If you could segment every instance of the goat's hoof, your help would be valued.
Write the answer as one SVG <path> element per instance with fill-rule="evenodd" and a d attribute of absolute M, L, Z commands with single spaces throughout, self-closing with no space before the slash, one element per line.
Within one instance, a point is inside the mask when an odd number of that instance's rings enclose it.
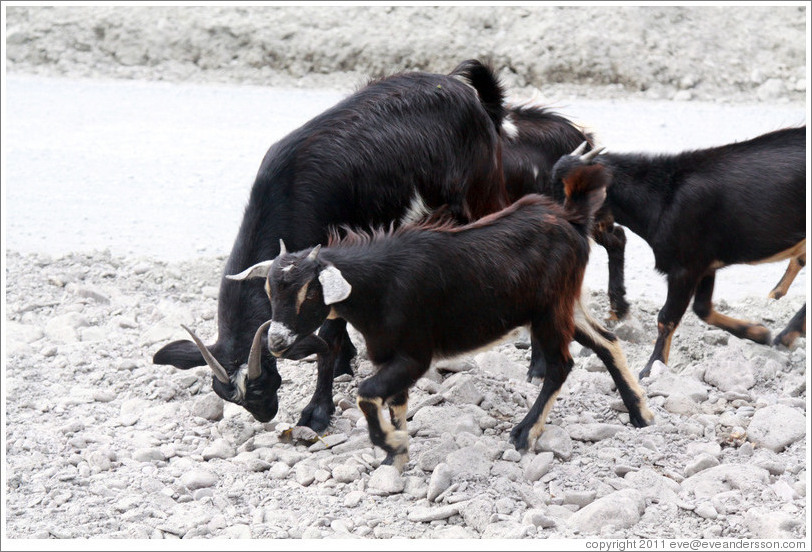
<path fill-rule="evenodd" d="M 510 443 L 519 451 L 527 450 L 529 438 L 530 428 L 518 425 L 510 432 Z"/>
<path fill-rule="evenodd" d="M 333 373 L 333 378 L 346 374 L 352 376 L 354 373 L 349 360 L 345 361 L 339 360 L 334 364 Z"/>
<path fill-rule="evenodd" d="M 409 459 L 408 453 L 397 453 L 389 452 L 380 465 L 391 465 L 395 467 L 401 474 L 403 470 Z"/>
<path fill-rule="evenodd" d="M 802 335 L 801 332 L 795 331 L 789 331 L 785 332 L 782 332 L 777 336 L 773 342 L 773 345 L 777 347 L 777 346 L 782 345 L 789 349 L 793 344 L 796 339 Z"/>
<path fill-rule="evenodd" d="M 652 424 L 654 420 L 653 414 L 646 408 L 644 413 L 643 411 L 639 410 L 636 412 L 629 411 L 630 417 L 630 422 L 633 426 L 637 428 L 641 428 L 646 427 Z"/>
<path fill-rule="evenodd" d="M 626 299 L 619 299 L 616 303 L 612 303 L 610 307 L 611 310 L 609 318 L 610 321 L 619 321 L 624 319 L 627 315 L 630 307 L 629 303 L 624 300 Z"/>
<path fill-rule="evenodd" d="M 753 324 L 746 329 L 745 337 L 757 343 L 767 345 L 771 344 L 771 334 L 769 329 L 762 325 L 758 324 Z"/>
<path fill-rule="evenodd" d="M 303 410 L 297 425 L 310 427 L 317 433 L 321 434 L 329 425 L 333 414 L 335 410 L 335 407 L 330 400 L 329 406 L 325 403 L 311 403 Z"/>
<path fill-rule="evenodd" d="M 768 295 L 768 299 L 773 299 L 777 300 L 783 297 L 785 294 L 783 291 L 779 290 L 772 290 Z"/>

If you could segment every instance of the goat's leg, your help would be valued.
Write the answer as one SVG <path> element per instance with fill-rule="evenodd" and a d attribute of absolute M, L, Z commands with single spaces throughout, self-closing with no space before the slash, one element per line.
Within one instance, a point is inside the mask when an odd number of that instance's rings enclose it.
<path fill-rule="evenodd" d="M 408 406 L 408 389 L 390 398 L 387 402 L 389 407 L 390 419 L 396 431 L 400 431 L 407 432 L 407 420 L 406 418 Z M 408 451 L 396 456 L 388 454 L 382 463 L 394 465 L 401 472 L 408 459 Z"/>
<path fill-rule="evenodd" d="M 580 344 L 593 350 L 603 362 L 614 381 L 620 395 L 629 412 L 631 423 L 636 427 L 644 427 L 652 423 L 655 415 L 647 408 L 645 394 L 634 375 L 629 370 L 625 355 L 616 336 L 607 330 L 591 317 L 579 299 L 575 307 L 575 322 L 576 326 L 575 339 Z"/>
<path fill-rule="evenodd" d="M 678 273 L 669 275 L 667 297 L 664 305 L 658 313 L 658 335 L 653 352 L 644 368 L 639 374 L 640 379 L 648 376 L 655 361 L 659 361 L 667 364 L 673 335 L 688 306 L 696 285 L 696 279 L 682 271 Z"/>
<path fill-rule="evenodd" d="M 806 254 L 805 252 L 800 255 L 791 259 L 784 275 L 772 291 L 768 294 L 768 298 L 779 299 L 786 294 L 790 286 L 800 271 L 805 265 Z"/>
<path fill-rule="evenodd" d="M 562 386 L 572 368 L 573 362 L 568 350 L 569 338 L 560 334 L 548 319 L 532 325 L 533 334 L 540 345 L 547 364 L 546 374 L 539 395 L 527 415 L 511 430 L 510 441 L 517 450 L 524 450 L 529 448 L 542 433 L 547 417 Z"/>
<path fill-rule="evenodd" d="M 535 378 L 544 379 L 546 372 L 546 363 L 541 346 L 537 339 L 531 334 L 531 357 L 527 375 L 527 381 L 530 382 Z"/>
<path fill-rule="evenodd" d="M 328 427 L 335 408 L 333 401 L 333 378 L 340 373 L 352 373 L 349 363 L 356 353 L 356 349 L 352 344 L 346 329 L 346 322 L 342 319 L 330 319 L 325 321 L 318 334 L 328 344 L 328 353 L 318 356 L 317 365 L 317 382 L 315 392 L 309 403 L 303 410 L 297 425 L 307 426 L 319 433 Z"/>
<path fill-rule="evenodd" d="M 629 304 L 625 298 L 626 291 L 625 286 L 625 255 L 626 237 L 623 228 L 613 223 L 608 229 L 603 227 L 593 233 L 596 243 L 605 248 L 608 258 L 608 294 L 610 302 L 611 312 L 610 319 L 619 320 L 625 318 L 628 312 Z"/>
<path fill-rule="evenodd" d="M 388 454 L 382 463 L 395 465 L 400 471 L 408 459 L 408 434 L 405 428 L 405 413 L 409 386 L 426 372 L 430 362 L 420 362 L 400 357 L 380 366 L 376 374 L 365 380 L 359 385 L 357 402 L 367 421 L 370 439 L 373 444 L 383 449 Z M 383 404 L 387 398 L 391 398 L 390 403 L 396 409 L 393 419 L 398 426 L 397 428 L 384 418 L 382 411 Z"/>
<path fill-rule="evenodd" d="M 790 347 L 795 340 L 802 335 L 806 335 L 806 302 L 799 311 L 792 318 L 787 326 L 774 340 L 774 345 L 782 344 L 787 347 Z"/>
<path fill-rule="evenodd" d="M 711 271 L 702 278 L 696 288 L 693 309 L 696 315 L 705 322 L 725 330 L 742 339 L 746 338 L 758 343 L 765 344 L 770 344 L 770 330 L 763 325 L 730 317 L 719 313 L 713 309 L 712 296 L 715 280 L 715 271 Z"/>

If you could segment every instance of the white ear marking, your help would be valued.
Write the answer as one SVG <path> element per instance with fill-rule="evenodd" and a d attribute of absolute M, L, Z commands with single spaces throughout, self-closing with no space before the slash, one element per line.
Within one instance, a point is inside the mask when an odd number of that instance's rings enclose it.
<path fill-rule="evenodd" d="M 266 278 L 270 270 L 273 260 L 267 260 L 254 265 L 236 275 L 226 275 L 226 278 L 232 280 L 244 280 L 250 278 Z"/>
<path fill-rule="evenodd" d="M 327 267 L 319 273 L 319 280 L 322 286 L 323 292 L 323 296 L 325 305 L 330 305 L 344 300 L 351 294 L 352 287 L 344 278 L 339 269 L 332 265 Z"/>

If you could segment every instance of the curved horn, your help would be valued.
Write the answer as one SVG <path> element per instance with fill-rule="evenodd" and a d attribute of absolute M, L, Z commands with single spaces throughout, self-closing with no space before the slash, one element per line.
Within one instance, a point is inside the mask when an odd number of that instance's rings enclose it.
<path fill-rule="evenodd" d="M 279 256 L 281 256 L 287 254 L 287 250 L 284 242 L 283 239 L 280 238 L 279 242 L 280 244 L 280 251 Z"/>
<path fill-rule="evenodd" d="M 570 155 L 575 156 L 580 156 L 584 151 L 588 143 L 587 141 L 583 141 Z"/>
<path fill-rule="evenodd" d="M 213 372 L 215 377 L 224 384 L 230 384 L 230 379 L 227 372 L 193 331 L 181 323 L 181 326 L 189 333 L 193 340 L 200 350 L 204 359 Z"/>
<path fill-rule="evenodd" d="M 225 275 L 227 279 L 240 281 L 251 278 L 266 278 L 270 271 L 273 260 L 268 260 L 256 264 L 235 275 Z"/>
<path fill-rule="evenodd" d="M 589 163 L 598 155 L 606 149 L 602 146 L 597 148 L 596 148 L 585 154 L 581 156 L 580 160 L 584 163 Z"/>
<path fill-rule="evenodd" d="M 263 332 L 266 330 L 271 323 L 271 320 L 268 320 L 258 328 L 254 336 L 247 363 L 247 376 L 249 380 L 253 380 L 260 376 L 261 372 L 260 360 L 261 358 L 261 340 Z"/>
<path fill-rule="evenodd" d="M 321 248 L 321 244 L 318 244 L 311 252 L 306 259 L 312 261 L 316 260 L 318 254 Z"/>

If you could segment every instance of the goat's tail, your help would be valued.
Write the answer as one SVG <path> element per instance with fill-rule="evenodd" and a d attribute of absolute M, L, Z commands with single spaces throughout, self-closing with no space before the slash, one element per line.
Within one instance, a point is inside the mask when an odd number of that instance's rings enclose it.
<path fill-rule="evenodd" d="M 606 196 L 606 187 L 610 184 L 611 176 L 609 169 L 599 164 L 592 165 L 579 165 L 570 170 L 562 179 L 564 186 L 565 199 L 564 203 L 567 219 L 581 230 L 583 234 L 589 236 L 595 214 L 602 205 Z"/>
<path fill-rule="evenodd" d="M 457 66 L 450 74 L 450 76 L 459 78 L 476 90 L 483 106 L 497 129 L 501 129 L 506 113 L 504 88 L 496 76 L 492 67 L 478 60 L 473 59 L 464 61 Z"/>

